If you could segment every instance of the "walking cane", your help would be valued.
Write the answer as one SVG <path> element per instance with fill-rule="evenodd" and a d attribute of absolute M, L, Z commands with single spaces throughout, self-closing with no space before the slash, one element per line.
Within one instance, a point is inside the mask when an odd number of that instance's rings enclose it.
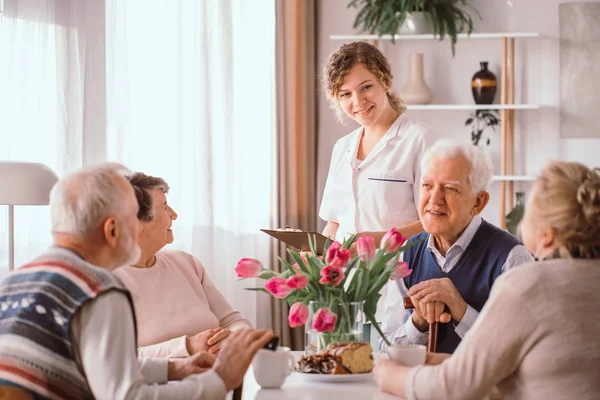
<path fill-rule="evenodd" d="M 437 340 L 438 332 L 438 322 L 434 321 L 435 322 L 429 323 L 429 334 L 427 350 L 429 352 L 435 353 L 436 351 Z M 403 300 L 405 310 L 406 309 L 413 309 L 415 308 L 412 302 L 410 297 L 405 297 Z"/>

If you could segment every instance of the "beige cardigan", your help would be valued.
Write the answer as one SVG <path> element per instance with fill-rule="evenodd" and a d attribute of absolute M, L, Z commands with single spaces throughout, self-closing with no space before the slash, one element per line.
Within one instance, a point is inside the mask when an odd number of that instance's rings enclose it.
<path fill-rule="evenodd" d="M 425 366 L 412 369 L 405 379 L 406 394 L 409 399 L 483 399 L 496 384 L 505 399 L 587 399 L 600 398 L 600 260 L 571 260 L 558 259 L 522 265 L 504 274 L 495 282 L 489 299 L 476 322 L 461 343 L 454 355 L 438 366 Z"/>

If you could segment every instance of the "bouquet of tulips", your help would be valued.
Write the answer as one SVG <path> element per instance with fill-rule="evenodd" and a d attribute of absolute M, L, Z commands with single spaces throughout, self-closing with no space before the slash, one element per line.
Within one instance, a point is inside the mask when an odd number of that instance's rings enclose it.
<path fill-rule="evenodd" d="M 361 303 L 365 317 L 371 322 L 386 343 L 388 342 L 375 318 L 376 309 L 382 287 L 390 280 L 402 279 L 412 272 L 407 263 L 399 260 L 400 253 L 419 242 L 417 240 L 405 246 L 406 239 L 393 227 L 382 239 L 380 248 L 377 249 L 373 238 L 369 236 L 353 236 L 343 243 L 327 240 L 323 250 L 323 257 L 317 257 L 314 238 L 309 237 L 311 253 L 300 253 L 294 250 L 287 249 L 293 263 L 280 258 L 281 263 L 287 268 L 281 274 L 264 268 L 260 261 L 248 258 L 241 259 L 235 269 L 239 278 L 259 278 L 268 280 L 263 288 L 248 288 L 248 290 L 258 290 L 266 292 L 277 298 L 287 301 L 290 306 L 288 321 L 291 328 L 306 324 L 309 316 L 309 301 L 322 305 L 312 316 L 312 329 L 322 333 L 332 333 L 344 330 L 350 323 L 344 313 L 349 311 L 337 304 Z M 356 256 L 352 258 L 350 248 L 356 242 Z"/>

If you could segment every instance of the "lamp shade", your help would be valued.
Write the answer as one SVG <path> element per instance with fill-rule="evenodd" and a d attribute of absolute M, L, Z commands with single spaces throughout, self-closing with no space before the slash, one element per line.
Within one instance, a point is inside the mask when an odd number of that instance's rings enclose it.
<path fill-rule="evenodd" d="M 0 161 L 0 205 L 49 205 L 49 195 L 52 188 L 58 180 L 56 173 L 46 166 L 40 163 L 24 162 Z"/>

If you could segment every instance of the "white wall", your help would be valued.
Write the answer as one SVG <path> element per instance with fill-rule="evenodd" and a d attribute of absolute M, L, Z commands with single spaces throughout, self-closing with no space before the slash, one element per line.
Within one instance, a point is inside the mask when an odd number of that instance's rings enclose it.
<path fill-rule="evenodd" d="M 559 0 L 511 0 L 512 7 L 504 0 L 473 0 L 474 7 L 481 13 L 482 20 L 476 20 L 475 32 L 539 32 L 547 36 L 541 39 L 515 39 L 515 102 L 545 105 L 541 110 L 516 111 L 515 134 L 515 174 L 536 174 L 549 160 L 558 159 L 583 162 L 591 166 L 600 166 L 600 139 L 563 139 L 559 137 L 559 67 L 558 18 Z M 424 52 L 424 66 L 426 83 L 435 91 L 435 103 L 473 103 L 470 86 L 471 76 L 479 69 L 479 61 L 489 61 L 490 68 L 500 79 L 501 55 L 501 40 L 464 40 L 457 43 L 455 59 L 451 54 L 449 41 L 398 41 L 395 45 L 388 41 L 380 41 L 380 48 L 390 61 L 395 75 L 394 86 L 398 91 L 404 83 L 407 75 L 407 54 L 411 52 Z M 318 62 L 321 67 L 331 52 L 336 50 L 342 42 L 328 39 L 331 34 L 357 33 L 352 27 L 357 10 L 345 8 L 349 1 L 331 0 L 319 0 L 318 5 Z M 324 93 L 320 91 L 318 102 L 318 205 L 320 203 L 329 165 L 331 151 L 336 140 L 355 128 L 356 124 L 350 121 L 345 126 L 338 123 L 326 100 Z M 439 137 L 444 136 L 470 141 L 470 131 L 463 125 L 469 111 L 410 111 L 410 116 L 428 123 Z M 499 183 L 495 182 L 491 190 L 492 199 L 483 216 L 496 225 L 499 221 Z M 494 161 L 496 173 L 500 171 L 499 128 L 489 147 Z M 515 189 L 525 188 L 527 184 L 516 183 Z M 499 89 L 495 101 L 500 101 Z"/>

